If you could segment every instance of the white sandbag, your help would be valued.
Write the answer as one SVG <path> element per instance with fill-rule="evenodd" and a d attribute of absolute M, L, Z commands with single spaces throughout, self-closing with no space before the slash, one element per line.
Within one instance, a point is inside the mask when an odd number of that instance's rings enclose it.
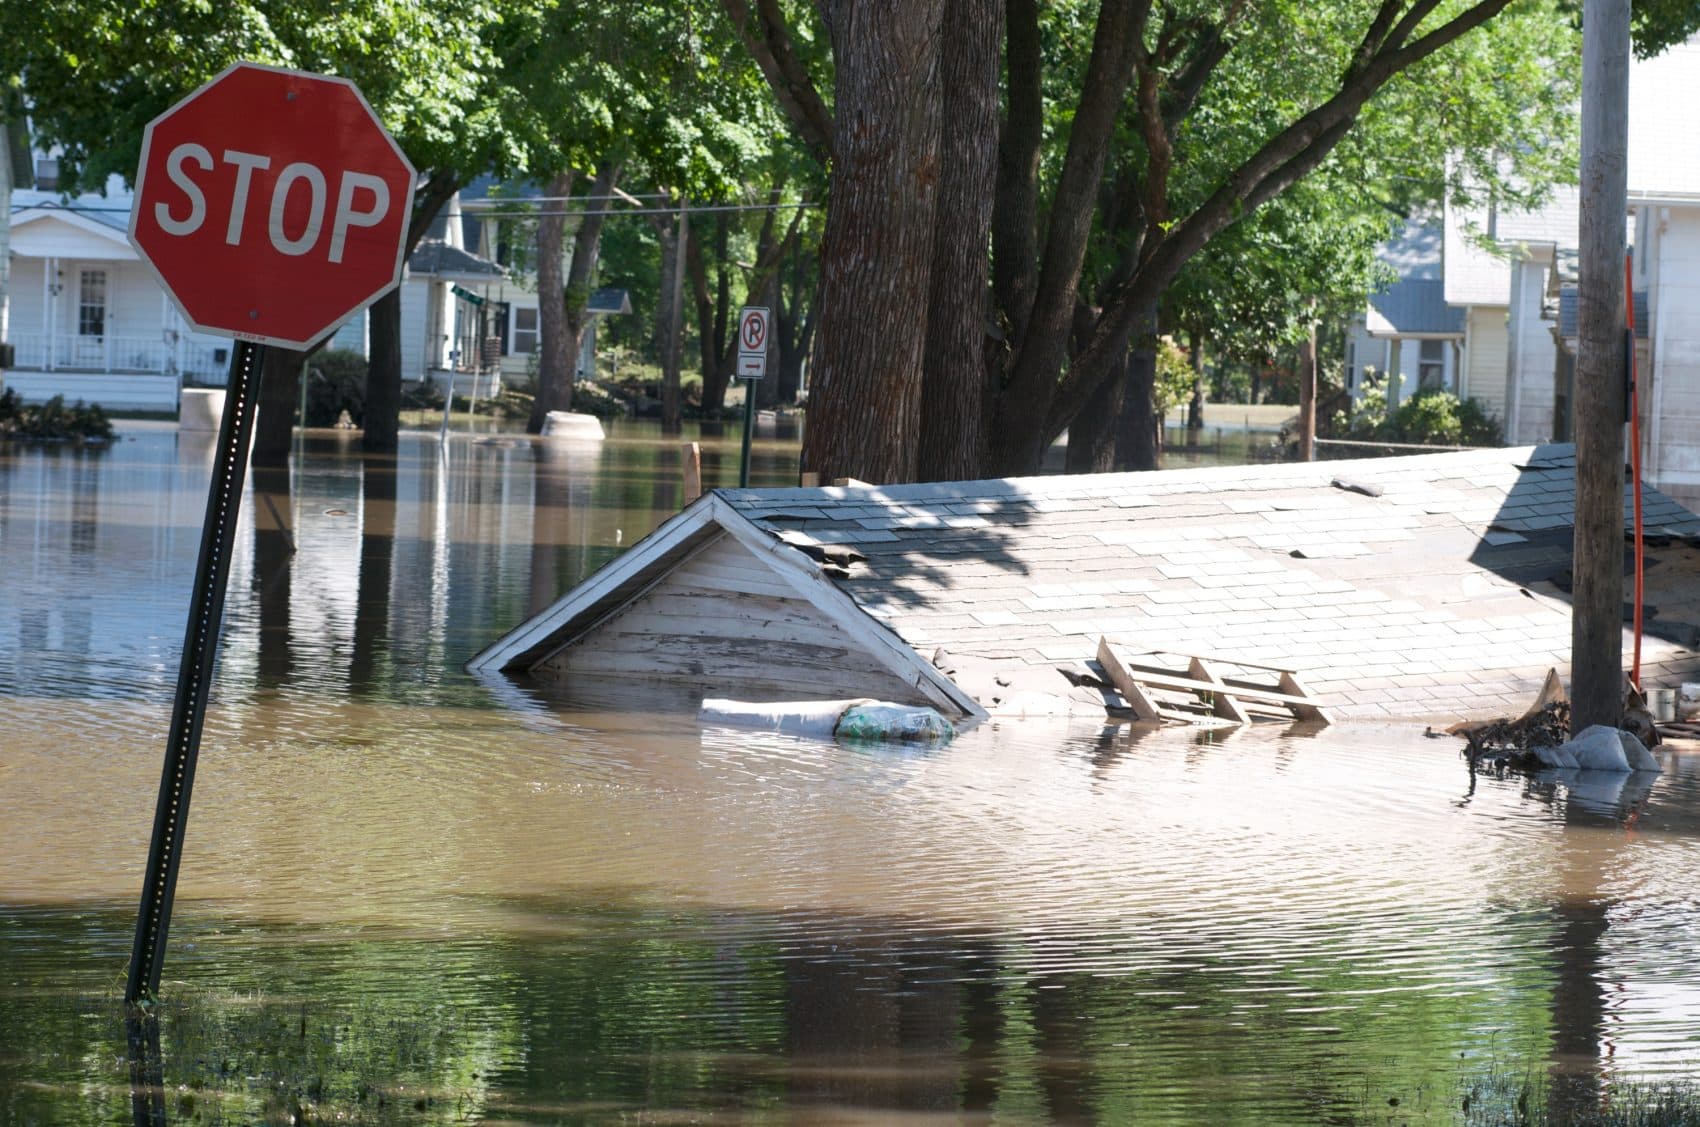
<path fill-rule="evenodd" d="M 1568 750 L 1575 756 L 1578 767 L 1584 770 L 1596 770 L 1628 773 L 1631 769 L 1617 728 L 1604 725 L 1592 725 L 1562 746 L 1560 750 Z"/>
<path fill-rule="evenodd" d="M 1644 771 L 1659 772 L 1663 769 L 1658 761 L 1634 733 L 1619 728 L 1618 733 L 1630 770 L 1638 772 Z"/>
<path fill-rule="evenodd" d="M 704 700 L 699 717 L 705 724 L 757 729 L 827 739 L 832 738 L 842 716 L 854 706 L 872 702 L 865 698 L 840 700 L 793 702 L 743 702 L 726 699 L 711 698 Z"/>
<path fill-rule="evenodd" d="M 1575 755 L 1566 747 L 1541 747 L 1534 749 L 1534 753 L 1543 767 L 1559 769 L 1575 769 L 1578 765 Z"/>

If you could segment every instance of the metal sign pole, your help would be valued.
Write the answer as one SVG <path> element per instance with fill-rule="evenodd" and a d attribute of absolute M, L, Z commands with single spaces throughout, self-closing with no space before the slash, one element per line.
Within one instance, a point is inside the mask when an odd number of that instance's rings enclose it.
<path fill-rule="evenodd" d="M 264 348 L 251 342 L 238 342 L 232 358 L 183 650 L 125 996 L 131 1005 L 157 995 L 208 693 L 210 687 L 259 390 Z"/>
<path fill-rule="evenodd" d="M 746 378 L 742 380 L 745 388 L 744 421 L 739 480 L 739 488 L 748 488 L 753 428 L 755 420 L 755 390 L 756 380 Z"/>

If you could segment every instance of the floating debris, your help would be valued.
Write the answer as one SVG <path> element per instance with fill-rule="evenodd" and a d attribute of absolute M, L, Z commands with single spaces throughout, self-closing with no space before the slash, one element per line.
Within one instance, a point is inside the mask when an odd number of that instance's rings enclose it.
<path fill-rule="evenodd" d="M 1533 771 L 1543 766 L 1538 754 L 1539 749 L 1556 747 L 1569 740 L 1570 704 L 1566 698 L 1552 701 L 1515 719 L 1500 719 L 1480 724 L 1462 725 L 1453 729 L 1453 734 L 1462 734 L 1468 743 L 1462 754 L 1468 761 L 1472 772 L 1479 769 Z"/>

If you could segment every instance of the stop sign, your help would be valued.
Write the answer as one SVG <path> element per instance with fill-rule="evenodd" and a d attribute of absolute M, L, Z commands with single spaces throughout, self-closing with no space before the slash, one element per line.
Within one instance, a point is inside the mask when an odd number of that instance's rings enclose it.
<path fill-rule="evenodd" d="M 195 328 L 261 343 L 303 348 L 398 283 L 416 173 L 353 84 L 346 80 L 239 62 L 148 123 L 144 135 L 128 237 Z"/>

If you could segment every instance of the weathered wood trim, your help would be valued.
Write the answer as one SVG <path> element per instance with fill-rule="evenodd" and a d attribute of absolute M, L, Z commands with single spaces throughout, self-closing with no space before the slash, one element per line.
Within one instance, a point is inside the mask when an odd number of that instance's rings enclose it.
<path fill-rule="evenodd" d="M 820 570 L 815 561 L 761 529 L 716 494 L 708 497 L 715 521 L 755 555 L 774 564 L 776 570 L 790 582 L 795 590 L 902 682 L 913 685 L 938 708 L 957 717 L 979 721 L 989 716 L 981 705 L 887 627 L 872 617 Z"/>
<path fill-rule="evenodd" d="M 542 613 L 531 618 L 478 653 L 464 666 L 469 672 L 526 670 L 634 599 L 673 570 L 674 559 L 722 535 L 709 500 L 705 498 L 663 523 L 656 531 L 563 596 Z"/>

